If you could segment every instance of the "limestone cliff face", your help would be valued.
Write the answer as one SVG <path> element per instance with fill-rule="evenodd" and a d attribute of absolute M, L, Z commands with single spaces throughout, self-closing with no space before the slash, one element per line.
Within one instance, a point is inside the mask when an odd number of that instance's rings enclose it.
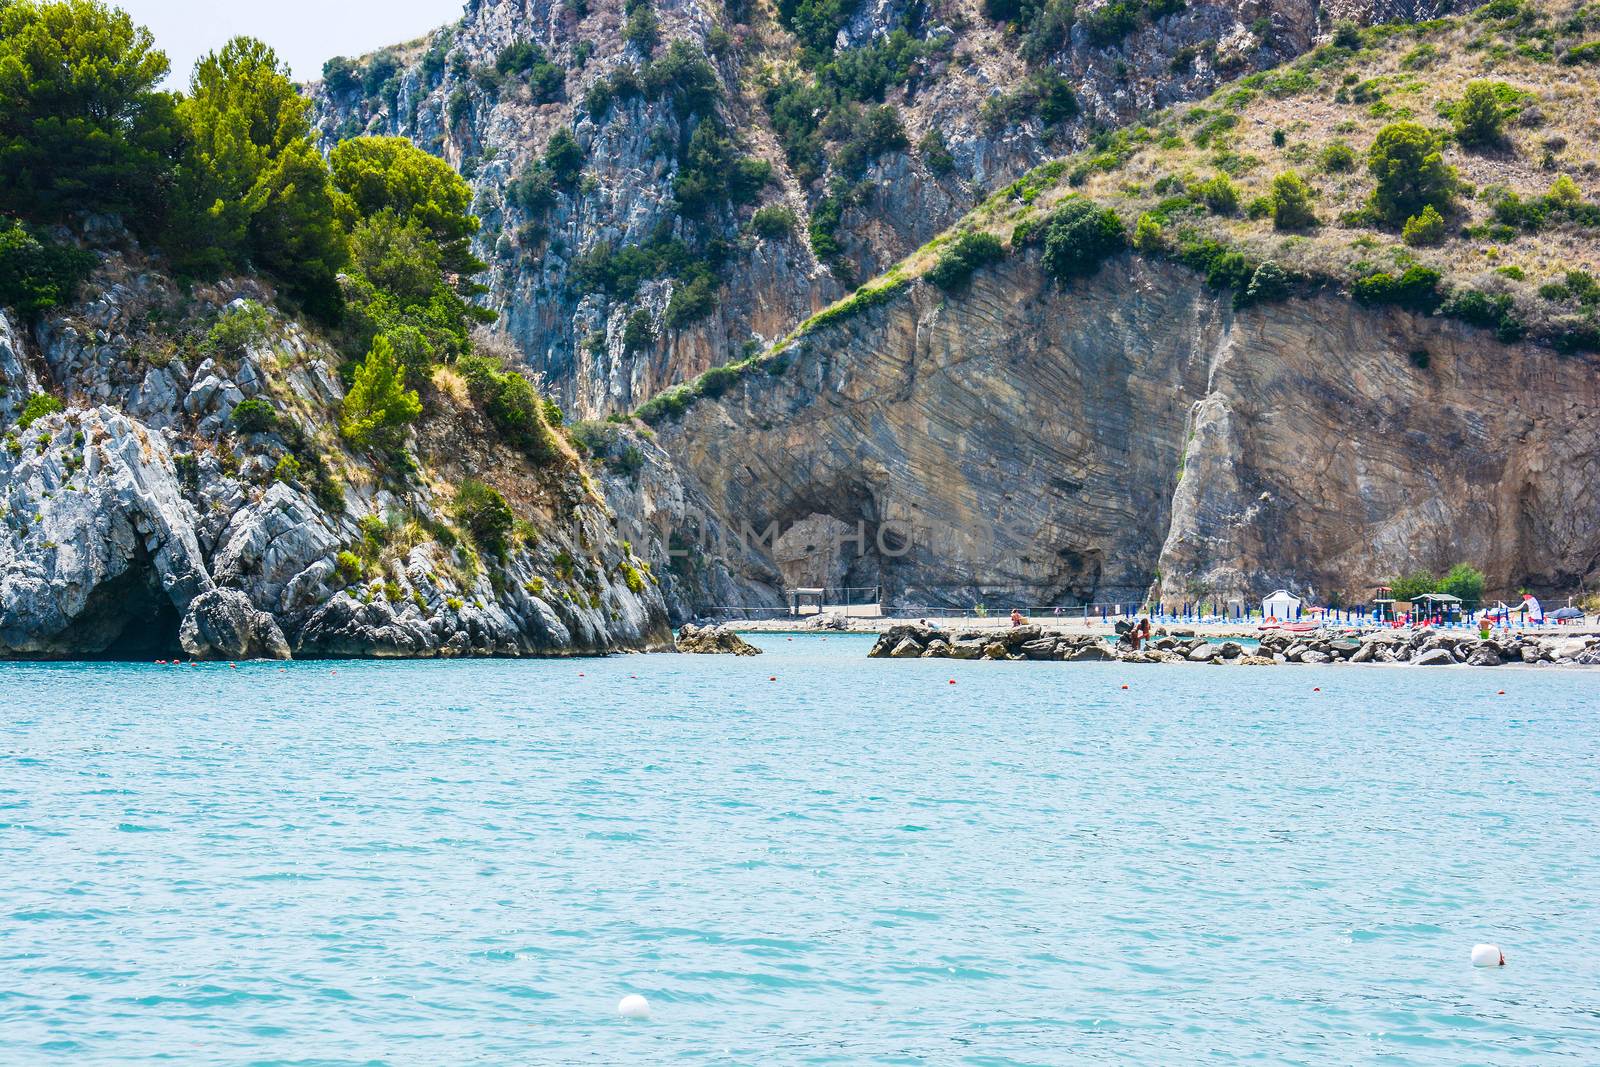
<path fill-rule="evenodd" d="M 24 329 L 0 310 L 0 375 L 8 428 L 0 454 L 0 657 L 137 656 L 396 656 L 557 654 L 671 646 L 664 606 L 655 581 L 617 540 L 608 507 L 570 459 L 540 471 L 518 462 L 468 411 L 442 404 L 407 444 L 423 467 L 409 484 L 374 478 L 368 461 L 343 449 L 334 423 L 344 391 L 333 349 L 292 321 L 262 310 L 264 327 L 237 350 L 209 345 L 174 324 L 214 322 L 218 312 L 265 293 L 249 280 L 199 287 L 189 296 L 135 255 L 108 254 L 81 304 Z M 450 487 L 469 475 L 495 483 L 536 531 L 495 560 L 451 535 Z M 246 429 L 232 415 L 241 402 L 265 400 L 279 411 L 275 427 Z M 14 421 L 27 398 L 51 394 L 65 405 L 24 427 Z M 331 481 L 317 486 L 312 463 L 326 463 Z"/>
<path fill-rule="evenodd" d="M 1060 291 L 1025 254 L 976 275 L 965 292 L 949 297 L 920 282 L 890 303 L 805 335 L 785 356 L 780 374 L 758 370 L 658 427 L 658 442 L 722 529 L 848 530 L 838 584 L 882 582 L 887 600 L 904 605 L 1057 605 L 1137 601 L 1152 591 L 1170 600 L 1252 598 L 1281 585 L 1316 596 L 1359 596 L 1397 571 L 1471 561 L 1487 570 L 1491 590 L 1569 588 L 1600 576 L 1600 419 L 1600 379 L 1592 362 L 1496 342 L 1490 334 L 1439 319 L 1363 309 L 1335 295 L 1236 310 L 1185 269 L 1127 255 L 1111 261 L 1095 277 Z M 783 564 L 785 552 L 745 540 L 723 553 L 723 565 L 756 581 Z"/>
<path fill-rule="evenodd" d="M 1336 16 L 1369 19 L 1431 15 L 1439 0 L 1351 0 L 1326 6 L 1314 0 L 1199 0 L 1110 42 L 1091 35 L 1082 18 L 1048 53 L 1024 59 L 1025 35 L 985 18 L 980 0 L 862 1 L 837 37 L 840 51 L 867 46 L 903 26 L 923 43 L 942 42 L 883 97 L 899 114 L 910 147 L 882 151 L 851 186 L 836 232 L 842 253 L 833 271 L 820 264 L 805 235 L 839 173 L 834 160 L 814 179 L 790 167 L 762 95 L 763 82 L 795 64 L 795 40 L 753 4 L 743 24 L 707 0 L 655 4 L 662 45 L 681 38 L 711 57 L 723 98 L 716 111 L 746 151 L 772 164 L 774 176 L 761 201 L 791 207 L 800 223 L 789 237 L 761 238 L 749 232 L 750 209 L 720 208 L 704 221 L 711 238 L 727 247 L 715 307 L 707 316 L 668 328 L 665 313 L 678 282 L 663 278 L 645 283 L 634 300 L 612 298 L 580 282 L 575 264 L 599 245 L 642 246 L 656 233 L 691 239 L 694 228 L 677 214 L 672 189 L 680 158 L 663 145 L 683 144 L 701 118 L 685 118 L 666 99 L 620 98 L 595 115 L 584 101 L 593 85 L 649 58 L 624 40 L 621 0 L 471 0 L 460 22 L 416 42 L 366 57 L 349 77 L 313 88 L 318 123 L 328 142 L 360 132 L 404 135 L 459 167 L 473 181 L 484 226 L 477 249 L 491 266 L 483 279 L 508 335 L 573 415 L 591 417 L 629 410 L 656 392 L 773 340 L 847 290 L 839 277 L 870 278 L 945 229 L 981 198 L 1039 163 L 1087 145 L 1095 131 L 1114 129 L 1157 107 L 1207 94 L 1224 80 L 1279 63 L 1308 49 Z M 509 191 L 560 130 L 574 134 L 586 157 L 581 185 L 535 218 Z M 1079 114 L 1050 127 L 1027 112 L 1000 123 L 984 116 L 984 102 L 1016 92 L 1034 71 L 1066 78 L 1078 99 Z M 536 90 L 517 78 L 495 77 L 501 51 L 516 42 L 531 42 L 564 71 L 557 88 Z M 650 314 L 655 339 L 627 346 L 623 326 L 638 308 Z M 949 168 L 931 164 L 921 140 L 933 132 L 944 138 Z"/>

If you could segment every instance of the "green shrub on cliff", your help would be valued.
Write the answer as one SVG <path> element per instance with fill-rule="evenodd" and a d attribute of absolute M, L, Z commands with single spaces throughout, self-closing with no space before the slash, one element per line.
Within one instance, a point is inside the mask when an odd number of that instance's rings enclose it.
<path fill-rule="evenodd" d="M 1078 116 L 1080 106 L 1068 80 L 1050 70 L 1033 72 L 1014 92 L 987 97 L 980 108 L 980 116 L 985 127 L 990 133 L 997 133 L 1037 114 L 1047 130 Z"/>
<path fill-rule="evenodd" d="M 1049 217 L 1044 227 L 1044 248 L 1042 263 L 1047 273 L 1061 283 L 1096 273 L 1104 260 L 1122 251 L 1126 244 L 1125 227 L 1116 214 L 1108 209 L 1100 209 L 1087 200 L 1075 199 L 1069 201 Z"/>
<path fill-rule="evenodd" d="M 1433 268 L 1413 265 L 1397 276 L 1386 272 L 1373 273 L 1357 279 L 1352 286 L 1352 293 L 1357 301 L 1368 304 L 1392 304 L 1425 313 L 1436 309 L 1442 300 L 1439 288 L 1442 277 L 1439 271 Z"/>
<path fill-rule="evenodd" d="M 942 132 L 937 128 L 930 128 L 917 143 L 918 151 L 925 165 L 932 174 L 942 176 L 953 172 L 955 168 L 955 159 L 949 150 Z"/>
<path fill-rule="evenodd" d="M 642 56 L 649 57 L 659 41 L 659 23 L 653 7 L 649 0 L 626 0 L 625 7 L 626 19 L 623 35 L 625 42 L 635 48 Z"/>
<path fill-rule="evenodd" d="M 1330 173 L 1343 173 L 1351 171 L 1355 168 L 1356 158 L 1354 150 L 1346 143 L 1340 140 L 1335 140 L 1324 147 L 1318 158 L 1323 169 Z"/>
<path fill-rule="evenodd" d="M 542 49 L 532 41 L 522 40 L 507 46 L 497 56 L 495 70 L 503 78 L 519 78 L 528 84 L 534 103 L 539 104 L 561 100 L 563 93 L 565 71 L 558 65 L 551 62 Z"/>
<path fill-rule="evenodd" d="M 792 236 L 798 221 L 794 211 L 785 204 L 769 204 L 758 209 L 752 217 L 750 224 L 751 231 L 766 240 L 772 240 Z"/>
<path fill-rule="evenodd" d="M 291 453 L 284 453 L 279 459 L 273 468 L 273 480 L 277 482 L 293 483 L 301 481 L 302 476 L 302 466 L 298 459 Z"/>
<path fill-rule="evenodd" d="M 1311 202 L 1312 194 L 1309 186 L 1294 171 L 1287 171 L 1275 176 L 1271 189 L 1272 214 L 1275 228 L 1279 230 L 1295 231 L 1312 228 L 1318 222 Z"/>
<path fill-rule="evenodd" d="M 813 316 L 801 325 L 798 332 L 820 327 L 845 320 L 872 308 L 888 302 L 910 284 L 907 279 L 891 275 L 881 284 L 863 286 L 848 297 Z"/>
<path fill-rule="evenodd" d="M 346 584 L 353 584 L 361 580 L 365 570 L 365 566 L 360 558 L 352 551 L 346 549 L 338 551 L 335 561 L 335 572 L 338 578 Z"/>
<path fill-rule="evenodd" d="M 623 559 L 617 564 L 617 570 L 623 575 L 625 583 L 628 589 L 635 594 L 643 593 L 645 586 L 645 580 L 639 569 L 632 565 L 630 561 Z"/>
<path fill-rule="evenodd" d="M 668 329 L 678 329 L 707 317 L 716 306 L 716 289 L 720 283 L 713 273 L 707 272 L 689 278 L 675 286 L 663 315 L 663 326 Z"/>
<path fill-rule="evenodd" d="M 261 397 L 252 397 L 241 401 L 234 407 L 229 419 L 241 433 L 260 433 L 272 431 L 277 426 L 277 413 L 269 401 Z"/>
<path fill-rule="evenodd" d="M 1407 245 L 1418 246 L 1431 246 L 1440 244 L 1445 236 L 1445 224 L 1443 218 L 1432 205 L 1426 205 L 1420 214 L 1407 219 L 1402 230 L 1402 239 Z"/>
<path fill-rule="evenodd" d="M 1161 251 L 1165 246 L 1165 231 L 1160 222 L 1148 211 L 1138 216 L 1132 241 L 1133 247 L 1140 252 L 1153 253 Z"/>
<path fill-rule="evenodd" d="M 561 127 L 551 136 L 542 159 L 542 164 L 551 176 L 552 181 L 557 188 L 570 191 L 577 186 L 585 159 L 583 149 L 569 130 Z"/>
<path fill-rule="evenodd" d="M 495 488 L 475 479 L 467 479 L 458 486 L 451 512 L 479 548 L 502 555 L 507 548 L 507 539 L 515 522 L 515 517 L 505 497 Z"/>
<path fill-rule="evenodd" d="M 1510 294 L 1504 292 L 1490 293 L 1472 288 L 1463 288 L 1451 293 L 1440 307 L 1441 313 L 1464 321 L 1476 326 L 1494 330 L 1499 340 L 1506 342 L 1518 341 L 1526 332 L 1526 326 L 1516 312 L 1514 302 Z"/>
<path fill-rule="evenodd" d="M 536 462 L 543 463 L 554 459 L 559 452 L 558 445 L 547 421 L 545 405 L 527 378 L 520 373 L 504 371 L 497 360 L 489 356 L 476 354 L 462 358 L 456 367 L 466 380 L 471 397 L 478 404 L 506 441 Z"/>
<path fill-rule="evenodd" d="M 926 279 L 940 288 L 949 291 L 963 286 L 975 271 L 1004 257 L 1004 247 L 999 238 L 985 232 L 968 232 L 960 235 L 943 249 L 936 264 L 925 273 Z"/>
<path fill-rule="evenodd" d="M 669 418 L 675 418 L 683 413 L 694 399 L 694 392 L 684 385 L 678 385 L 662 391 L 639 406 L 634 413 L 635 417 L 649 425 L 654 426 Z"/>
<path fill-rule="evenodd" d="M 1281 300 L 1291 292 L 1294 281 L 1286 270 L 1275 263 L 1268 261 L 1260 264 L 1254 269 L 1249 281 L 1242 290 L 1236 290 L 1233 299 L 1234 308 L 1239 308 Z"/>
<path fill-rule="evenodd" d="M 631 352 L 642 350 L 653 345 L 656 339 L 652 321 L 649 312 L 643 309 L 637 309 L 626 320 L 622 336 L 623 346 L 626 351 Z"/>
<path fill-rule="evenodd" d="M 1454 109 L 1453 122 L 1456 140 L 1466 147 L 1494 147 L 1503 143 L 1506 112 L 1500 101 L 1494 84 L 1486 81 L 1472 81 L 1466 87 L 1464 97 Z"/>
<path fill-rule="evenodd" d="M 204 355 L 231 360 L 239 359 L 252 347 L 259 344 L 267 337 L 271 323 L 271 315 L 262 304 L 252 299 L 246 299 L 224 308 L 208 331 L 200 347 Z"/>
<path fill-rule="evenodd" d="M 1091 42 L 1098 46 L 1115 44 L 1134 30 L 1140 23 L 1140 8 L 1136 0 L 1110 0 L 1081 15 L 1079 20 Z"/>
<path fill-rule="evenodd" d="M 96 263 L 94 254 L 52 240 L 17 222 L 0 219 L 0 307 L 9 308 L 26 317 L 66 304 L 75 297 L 77 289 Z"/>
<path fill-rule="evenodd" d="M 809 62 L 813 64 L 824 61 L 833 53 L 835 37 L 856 8 L 858 0 L 779 0 L 777 5 L 779 22 L 798 39 L 806 53 Z"/>
<path fill-rule="evenodd" d="M 1215 214 L 1224 215 L 1234 215 L 1239 209 L 1239 199 L 1237 189 L 1225 174 L 1217 174 L 1211 179 L 1197 183 L 1189 188 L 1188 193 L 1205 205 L 1208 210 Z"/>
<path fill-rule="evenodd" d="M 542 216 L 556 204 L 557 198 L 553 180 L 548 170 L 536 163 L 527 168 L 507 185 L 506 193 L 508 201 L 520 207 L 528 216 L 536 218 Z"/>
<path fill-rule="evenodd" d="M 1443 162 L 1441 142 L 1435 134 L 1415 123 L 1404 122 L 1387 125 L 1379 133 L 1368 153 L 1368 169 L 1377 183 L 1370 200 L 1375 214 L 1392 225 L 1399 226 L 1427 206 L 1432 206 L 1443 215 L 1451 210 L 1456 182 L 1455 170 Z"/>
<path fill-rule="evenodd" d="M 771 176 L 771 164 L 742 154 L 720 123 L 708 118 L 700 122 L 690 140 L 671 185 L 680 214 L 699 216 L 724 204 L 743 205 L 754 201 Z"/>
<path fill-rule="evenodd" d="M 21 430 L 27 430 L 37 419 L 65 410 L 62 402 L 52 395 L 41 393 L 30 395 L 16 421 L 16 427 Z"/>

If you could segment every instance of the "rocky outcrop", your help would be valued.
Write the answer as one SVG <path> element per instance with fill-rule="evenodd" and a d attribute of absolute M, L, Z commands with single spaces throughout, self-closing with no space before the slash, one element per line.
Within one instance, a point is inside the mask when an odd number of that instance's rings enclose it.
<path fill-rule="evenodd" d="M 656 441 L 723 529 L 783 530 L 821 516 L 848 530 L 855 574 L 874 577 L 895 606 L 1139 602 L 1152 593 L 1173 599 L 1246 598 L 1280 586 L 1363 598 L 1386 575 L 1470 559 L 1487 571 L 1490 588 L 1573 588 L 1600 577 L 1600 421 L 1600 379 L 1593 361 L 1496 341 L 1487 331 L 1395 310 L 1368 310 L 1332 294 L 1236 310 L 1187 269 L 1133 255 L 1112 260 L 1093 278 L 1059 289 L 1026 253 L 978 274 L 959 296 L 917 282 L 894 299 L 804 334 L 772 363 L 657 425 Z M 777 570 L 768 541 L 737 548 Z M 1431 355 L 1424 370 L 1410 356 L 1420 349 Z"/>
<path fill-rule="evenodd" d="M 217 588 L 202 594 L 193 600 L 179 630 L 179 642 L 185 653 L 194 658 L 269 659 L 288 659 L 291 655 L 289 646 L 273 616 L 256 608 L 245 594 L 238 590 Z"/>
<path fill-rule="evenodd" d="M 649 561 L 671 618 L 679 622 L 705 617 L 738 618 L 744 616 L 767 617 L 785 607 L 782 570 L 761 554 L 762 534 L 724 522 L 699 485 L 684 477 L 655 439 L 619 424 L 605 424 L 609 440 L 597 458 L 605 495 L 615 514 L 618 534 Z"/>
<path fill-rule="evenodd" d="M 677 652 L 703 654 L 729 654 L 739 656 L 760 655 L 762 650 L 746 642 L 735 632 L 724 626 L 707 626 L 699 627 L 692 624 L 685 624 L 679 630 L 676 640 Z"/>
<path fill-rule="evenodd" d="M 85 654 L 140 654 L 175 642 L 179 621 L 195 598 L 214 588 L 195 534 L 196 512 L 179 490 L 165 440 L 120 412 L 104 407 L 85 411 L 74 410 L 37 419 L 27 430 L 10 432 L 0 456 L 0 478 L 5 511 L 0 553 L 0 642 L 9 653 L 43 657 Z"/>
<path fill-rule="evenodd" d="M 250 282 L 202 288 L 183 306 L 172 282 L 129 253 L 108 254 L 84 303 L 36 323 L 30 338 L 0 311 L 0 380 L 9 417 L 0 462 L 0 657 L 142 657 L 186 654 L 198 658 L 571 654 L 671 647 L 666 610 L 652 566 L 618 541 L 608 506 L 570 456 L 535 467 L 501 444 L 473 407 L 456 407 L 441 393 L 408 446 L 419 468 L 411 481 L 374 476 L 370 459 L 347 452 L 335 425 L 343 393 L 332 348 L 297 324 L 244 299 L 267 294 Z M 452 487 L 470 476 L 500 485 L 528 531 L 497 549 L 472 546 L 450 512 Z M 222 344 L 206 331 L 223 314 L 246 314 L 257 327 Z M 66 406 L 20 427 L 15 418 L 31 395 L 52 394 Z M 247 399 L 273 413 L 263 424 L 243 426 L 232 414 Z M 158 330 L 149 327 L 182 305 L 190 321 Z"/>

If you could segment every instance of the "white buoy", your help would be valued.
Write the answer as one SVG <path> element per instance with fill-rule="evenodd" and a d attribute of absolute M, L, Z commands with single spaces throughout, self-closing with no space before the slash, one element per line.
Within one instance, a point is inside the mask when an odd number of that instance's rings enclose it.
<path fill-rule="evenodd" d="M 650 1005 L 644 996 L 636 994 L 630 994 L 622 998 L 619 1002 L 617 1008 L 618 1013 L 622 1018 L 632 1020 L 647 1020 L 650 1016 Z"/>
<path fill-rule="evenodd" d="M 1471 951 L 1471 962 L 1473 966 L 1483 968 L 1501 966 L 1505 964 L 1504 956 L 1499 947 L 1493 944 L 1476 944 Z"/>

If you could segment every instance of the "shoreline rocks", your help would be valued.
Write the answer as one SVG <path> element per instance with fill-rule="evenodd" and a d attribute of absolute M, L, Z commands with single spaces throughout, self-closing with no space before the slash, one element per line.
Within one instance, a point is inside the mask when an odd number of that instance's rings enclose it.
<path fill-rule="evenodd" d="M 1389 663 L 1419 666 L 1498 666 L 1517 663 L 1600 666 L 1600 637 L 1555 638 L 1530 635 L 1496 635 L 1487 639 L 1426 629 L 1405 632 L 1389 631 L 1360 634 L 1331 629 L 1304 634 L 1268 633 L 1261 638 L 1259 648 L 1250 654 L 1238 641 L 1211 642 L 1196 636 L 1160 635 L 1136 651 L 1123 636 L 1114 646 L 1096 635 L 1050 634 L 1031 624 L 1004 630 L 951 630 L 920 624 L 899 624 L 884 630 L 868 654 L 872 658 L 936 658 L 1080 662 L 1096 660 L 1129 663 L 1197 663 L 1245 665 L 1371 663 Z"/>
<path fill-rule="evenodd" d="M 748 643 L 734 631 L 724 626 L 711 625 L 702 627 L 685 623 L 679 630 L 676 640 L 677 652 L 694 654 L 726 654 L 740 656 L 760 655 L 762 650 Z"/>
<path fill-rule="evenodd" d="M 868 656 L 879 658 L 938 658 L 1008 660 L 1047 660 L 1066 661 L 1111 660 L 1117 657 L 1110 647 L 1093 635 L 1068 635 L 1048 634 L 1036 625 L 1018 626 L 1005 631 L 985 630 L 949 630 L 918 624 L 904 624 L 891 627 L 881 635 Z"/>

